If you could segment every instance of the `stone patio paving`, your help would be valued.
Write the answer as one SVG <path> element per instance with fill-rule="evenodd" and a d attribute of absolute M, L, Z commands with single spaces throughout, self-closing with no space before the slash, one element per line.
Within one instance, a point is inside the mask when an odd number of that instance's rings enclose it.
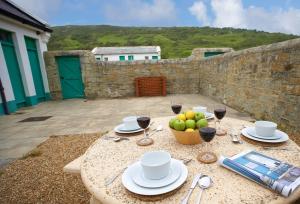
<path fill-rule="evenodd" d="M 110 130 L 116 125 L 120 123 L 123 117 L 134 114 L 140 110 L 148 109 L 152 117 L 156 117 L 172 115 L 170 105 L 170 101 L 173 99 L 183 102 L 183 111 L 195 106 L 200 105 L 207 106 L 210 111 L 217 102 L 200 95 L 169 95 L 166 97 L 150 97 L 134 98 L 112 99 L 103 99 L 91 100 L 77 99 L 58 101 L 51 101 L 42 103 L 34 107 L 28 107 L 21 109 L 15 114 L 0 117 L 0 167 L 13 160 L 22 156 L 52 135 L 60 135 L 84 133 L 103 132 Z M 228 107 L 226 116 L 251 120 L 248 114 L 242 113 Z M 31 117 L 37 117 L 40 116 L 53 116 L 45 121 L 37 122 L 18 122 L 24 119 Z"/>

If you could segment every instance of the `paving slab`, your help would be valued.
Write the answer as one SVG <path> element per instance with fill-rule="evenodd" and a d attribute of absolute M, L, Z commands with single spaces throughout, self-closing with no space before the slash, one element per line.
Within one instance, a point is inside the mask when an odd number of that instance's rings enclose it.
<path fill-rule="evenodd" d="M 151 113 L 151 117 L 159 117 L 173 115 L 170 105 L 171 100 L 180 101 L 183 105 L 183 110 L 191 109 L 192 107 L 201 105 L 208 107 L 208 110 L 212 111 L 214 106 L 217 102 L 207 97 L 199 95 L 169 95 L 165 97 L 149 97 L 113 99 L 98 99 L 94 100 L 78 99 L 74 99 L 58 101 L 49 101 L 41 103 L 36 106 L 23 108 L 19 110 L 22 114 L 13 114 L 0 117 L 0 166 L 7 162 L 22 156 L 52 135 L 60 135 L 86 133 L 99 132 L 105 132 L 112 129 L 115 126 L 121 123 L 123 117 L 130 115 L 135 115 L 138 111 L 145 110 Z M 251 120 L 248 114 L 239 112 L 229 107 L 228 106 L 226 116 L 247 120 Z M 53 116 L 45 121 L 35 122 L 28 122 L 20 123 L 19 121 L 23 120 L 29 117 L 39 117 L 42 116 Z"/>

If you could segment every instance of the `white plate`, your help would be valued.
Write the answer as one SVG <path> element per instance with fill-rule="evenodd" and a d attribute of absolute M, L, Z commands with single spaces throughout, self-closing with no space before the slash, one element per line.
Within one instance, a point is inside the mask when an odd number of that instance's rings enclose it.
<path fill-rule="evenodd" d="M 287 134 L 279 130 L 276 130 L 276 132 L 279 132 L 275 134 L 280 134 L 281 136 L 281 138 L 279 139 L 274 140 L 270 140 L 262 139 L 254 137 L 249 134 L 248 135 L 247 128 L 243 128 L 245 129 L 241 129 L 243 130 L 241 131 L 244 136 L 250 139 L 262 142 L 271 143 L 277 143 L 284 142 L 288 140 L 289 140 L 289 138 Z"/>
<path fill-rule="evenodd" d="M 261 139 L 269 140 L 273 140 L 280 139 L 282 135 L 279 133 L 277 132 L 279 131 L 275 131 L 275 134 L 273 136 L 267 137 L 261 136 L 256 134 L 255 127 L 247 127 L 246 131 L 247 131 L 248 134 L 254 137 Z"/>
<path fill-rule="evenodd" d="M 118 128 L 119 131 L 128 132 L 132 131 L 139 130 L 142 128 L 138 127 L 132 129 L 128 129 L 126 128 L 124 123 L 122 124 L 120 124 Z"/>
<path fill-rule="evenodd" d="M 206 112 L 205 115 L 206 119 L 213 119 L 214 118 L 214 114 L 209 112 Z"/>
<path fill-rule="evenodd" d="M 140 164 L 140 162 L 134 163 L 136 164 L 131 167 L 133 168 L 135 168 L 131 170 L 136 172 L 133 176 L 132 178 L 135 183 L 140 186 L 148 188 L 157 188 L 161 187 L 166 186 L 174 182 L 178 179 L 181 174 L 181 162 L 175 162 L 177 161 L 172 159 L 171 163 L 171 167 L 169 175 L 163 178 L 164 179 L 154 180 L 145 178 L 144 174 L 143 173 L 142 167 Z"/>
<path fill-rule="evenodd" d="M 117 126 L 114 128 L 114 130 L 116 133 L 125 134 L 135 133 L 143 131 L 143 129 L 134 130 L 130 131 L 124 131 L 120 130 L 120 127 L 125 124 L 121 124 Z"/>
<path fill-rule="evenodd" d="M 186 180 L 188 175 L 188 171 L 186 166 L 180 161 L 174 159 L 174 162 L 179 162 L 181 166 L 182 172 L 179 178 L 174 182 L 169 185 L 163 187 L 157 188 L 145 188 L 135 184 L 132 178 L 136 172 L 131 169 L 135 169 L 131 167 L 136 164 L 134 164 L 128 167 L 125 171 L 122 176 L 122 183 L 126 189 L 134 193 L 141 195 L 149 195 L 147 196 L 154 195 L 158 195 L 170 192 L 176 189 L 182 185 Z"/>

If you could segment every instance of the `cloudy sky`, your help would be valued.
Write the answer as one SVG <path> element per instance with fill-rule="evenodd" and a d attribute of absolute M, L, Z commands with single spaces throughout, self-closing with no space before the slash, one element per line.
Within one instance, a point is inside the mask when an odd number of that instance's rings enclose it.
<path fill-rule="evenodd" d="M 108 0 L 13 0 L 16 3 L 32 13 L 44 19 L 51 25 L 98 24 L 105 24 L 125 26 L 197 26 L 226 27 L 243 28 L 254 29 L 272 32 L 280 32 L 300 35 L 300 0 Z"/>

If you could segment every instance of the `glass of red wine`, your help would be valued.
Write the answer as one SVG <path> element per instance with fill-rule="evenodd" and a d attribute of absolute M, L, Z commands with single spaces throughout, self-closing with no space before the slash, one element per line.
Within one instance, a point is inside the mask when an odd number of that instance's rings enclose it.
<path fill-rule="evenodd" d="M 203 151 L 199 153 L 199 154 L 197 157 L 198 161 L 202 162 L 207 164 L 215 162 L 217 160 L 217 156 L 212 152 L 208 151 L 212 149 L 211 146 L 209 149 L 208 147 L 208 143 L 212 141 L 216 133 L 216 129 L 214 128 L 209 127 L 199 128 L 199 133 L 201 137 L 205 144 L 205 147 Z"/>
<path fill-rule="evenodd" d="M 171 107 L 174 114 L 179 114 L 181 111 L 182 107 L 182 103 L 178 101 L 172 100 L 171 103 Z"/>
<path fill-rule="evenodd" d="M 137 144 L 141 146 L 145 146 L 153 144 L 153 139 L 149 138 L 149 136 L 146 130 L 150 124 L 150 119 L 151 121 L 150 114 L 144 112 L 137 114 L 137 122 L 141 129 L 142 128 L 144 131 L 144 137 L 137 141 Z"/>
<path fill-rule="evenodd" d="M 214 110 L 214 114 L 217 119 L 216 124 L 216 128 L 217 130 L 216 135 L 221 136 L 223 136 L 227 134 L 226 130 L 222 129 L 221 124 L 221 119 L 225 116 L 226 112 L 226 106 L 218 105 L 216 106 L 215 106 Z"/>

